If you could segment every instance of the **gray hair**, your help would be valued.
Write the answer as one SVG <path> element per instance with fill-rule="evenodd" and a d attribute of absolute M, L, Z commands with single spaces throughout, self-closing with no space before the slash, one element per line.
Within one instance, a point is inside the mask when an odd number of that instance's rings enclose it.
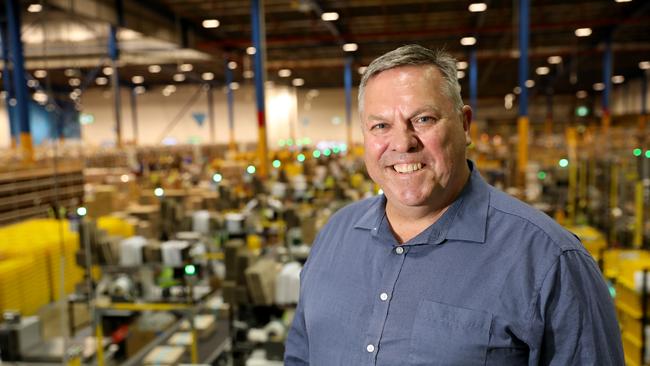
<path fill-rule="evenodd" d="M 437 67 L 441 73 L 445 81 L 445 92 L 459 113 L 462 109 L 463 103 L 461 96 L 461 88 L 457 78 L 456 59 L 442 49 L 432 50 L 416 44 L 411 44 L 400 47 L 381 56 L 372 61 L 363 74 L 359 87 L 358 94 L 358 102 L 359 112 L 362 113 L 364 93 L 366 85 L 371 78 L 384 71 L 402 66 L 419 65 L 431 65 Z"/>

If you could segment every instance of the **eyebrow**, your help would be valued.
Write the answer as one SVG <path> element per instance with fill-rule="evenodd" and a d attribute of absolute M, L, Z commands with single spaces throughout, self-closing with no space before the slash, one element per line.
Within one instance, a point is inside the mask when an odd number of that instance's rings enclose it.
<path fill-rule="evenodd" d="M 424 112 L 430 111 L 431 112 L 437 113 L 441 113 L 439 108 L 432 105 L 426 105 L 419 108 L 412 112 L 408 118 L 409 119 L 410 119 Z M 367 118 L 367 120 L 378 121 L 386 122 L 390 120 L 389 118 L 386 118 L 382 116 L 374 114 L 370 114 Z"/>

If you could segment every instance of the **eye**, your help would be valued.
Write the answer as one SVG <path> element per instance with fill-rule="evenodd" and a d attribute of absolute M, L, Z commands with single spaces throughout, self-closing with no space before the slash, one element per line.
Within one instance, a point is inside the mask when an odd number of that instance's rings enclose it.
<path fill-rule="evenodd" d="M 378 123 L 373 125 L 370 127 L 370 131 L 371 130 L 385 129 L 387 126 L 387 124 L 386 123 Z"/>
<path fill-rule="evenodd" d="M 430 116 L 418 116 L 420 117 L 416 117 L 415 122 L 424 124 L 431 123 L 435 122 L 436 120 L 434 117 Z"/>

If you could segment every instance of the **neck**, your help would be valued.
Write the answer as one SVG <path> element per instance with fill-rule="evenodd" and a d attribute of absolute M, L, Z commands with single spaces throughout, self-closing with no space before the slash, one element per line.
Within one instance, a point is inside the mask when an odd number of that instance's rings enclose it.
<path fill-rule="evenodd" d="M 450 189 L 446 190 L 440 199 L 423 206 L 413 207 L 402 207 L 398 204 L 388 201 L 386 205 L 386 215 L 392 230 L 396 238 L 400 244 L 406 242 L 419 234 L 431 225 L 438 221 L 460 194 L 468 180 L 470 175 L 469 167 L 465 166 L 466 168 L 458 178 L 451 181 L 448 186 Z"/>

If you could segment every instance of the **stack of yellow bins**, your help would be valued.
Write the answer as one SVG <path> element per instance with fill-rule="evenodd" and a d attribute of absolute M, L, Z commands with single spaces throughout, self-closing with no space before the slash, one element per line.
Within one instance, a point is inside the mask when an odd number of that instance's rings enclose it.
<path fill-rule="evenodd" d="M 649 324 L 643 324 L 643 273 L 644 268 L 650 273 L 650 252 L 637 250 L 618 250 L 616 256 L 610 255 L 606 257 L 607 262 L 616 259 L 617 263 L 606 265 L 611 273 L 616 273 L 616 293 L 615 302 L 621 328 L 626 364 L 639 366 L 643 365 L 642 358 L 643 330 Z M 646 316 L 650 315 L 650 291 L 647 291 L 645 310 Z M 650 274 L 646 280 L 646 289 L 650 289 Z M 650 337 L 645 337 L 648 346 Z M 646 346 L 646 353 L 650 347 Z"/>
<path fill-rule="evenodd" d="M 130 223 L 125 220 L 118 217 L 112 216 L 102 216 L 97 219 L 97 227 L 106 231 L 109 235 L 114 236 L 120 236 L 126 238 L 130 237 L 135 235 L 135 227 Z"/>
<path fill-rule="evenodd" d="M 64 287 L 66 295 L 73 292 L 75 284 L 82 280 L 84 271 L 75 264 L 75 253 L 78 248 L 78 234 L 71 232 L 67 222 L 48 219 L 28 220 L 21 223 L 0 228 L 0 276 L 0 310 L 12 309 L 19 310 L 24 314 L 29 315 L 36 313 L 39 308 L 52 300 L 60 298 L 61 264 L 62 253 L 65 260 L 65 280 Z"/>

